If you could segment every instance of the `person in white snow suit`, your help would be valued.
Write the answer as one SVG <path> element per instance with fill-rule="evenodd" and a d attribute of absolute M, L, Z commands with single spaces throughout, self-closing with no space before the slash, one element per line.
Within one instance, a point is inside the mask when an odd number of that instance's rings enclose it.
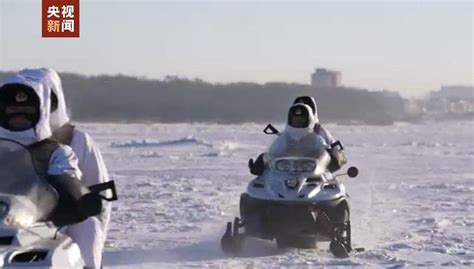
<path fill-rule="evenodd" d="M 94 185 L 102 183 L 109 182 L 109 178 L 108 171 L 104 162 L 99 148 L 95 142 L 86 132 L 82 131 L 71 124 L 66 105 L 61 80 L 58 74 L 55 70 L 48 68 L 33 68 L 21 70 L 18 74 L 38 80 L 49 86 L 52 92 L 52 98 L 50 126 L 53 132 L 53 137 L 62 143 L 70 146 L 77 156 L 79 161 L 78 165 L 82 173 L 81 181 L 88 187 Z M 87 267 L 100 268 L 102 263 L 102 254 L 106 238 L 110 218 L 111 206 L 109 202 L 104 202 L 103 210 L 99 216 L 91 217 L 80 223 L 67 227 L 66 233 L 78 244 Z"/>
<path fill-rule="evenodd" d="M 281 132 L 276 140 L 271 145 L 267 153 L 268 157 L 272 159 L 282 157 L 286 157 L 292 155 L 318 158 L 320 154 L 321 150 L 325 150 L 329 147 L 321 137 L 313 131 L 315 123 L 314 116 L 312 110 L 308 105 L 302 104 L 294 104 L 289 110 L 287 124 L 283 132 Z"/>
<path fill-rule="evenodd" d="M 323 147 L 327 150 L 331 157 L 331 161 L 327 169 L 331 172 L 337 171 L 346 161 L 344 154 L 337 146 L 331 134 L 319 124 L 319 120 L 317 116 L 316 105 L 314 101 L 311 97 L 299 99 L 297 98 L 288 113 L 288 120 L 287 125 L 282 133 L 278 133 L 278 137 L 271 146 L 269 152 L 260 154 L 256 160 L 250 159 L 249 164 L 250 172 L 255 175 L 261 175 L 265 169 L 268 162 L 269 156 L 275 155 L 277 156 L 284 152 L 288 152 L 288 146 L 294 147 L 294 152 L 299 154 L 312 151 L 315 153 Z M 313 102 L 307 103 L 308 99 Z"/>
<path fill-rule="evenodd" d="M 336 141 L 331 134 L 328 129 L 322 126 L 319 120 L 318 111 L 316 102 L 314 98 L 310 96 L 300 96 L 295 99 L 293 104 L 301 103 L 310 106 L 313 112 L 314 120 L 315 121 L 314 128 L 314 132 L 321 136 L 329 147 L 328 151 L 331 157 L 331 163 L 329 166 L 329 170 L 333 172 L 338 170 L 347 163 L 347 159 L 343 151 L 343 147 L 340 141 Z"/>
<path fill-rule="evenodd" d="M 287 124 L 284 131 L 279 133 L 277 138 L 271 145 L 268 152 L 260 154 L 255 162 L 251 158 L 249 161 L 249 168 L 251 173 L 255 175 L 261 175 L 265 169 L 270 160 L 281 157 L 286 157 L 291 155 L 318 158 L 321 153 L 321 150 L 325 150 L 329 148 L 321 136 L 320 136 L 314 132 L 314 125 L 315 123 L 312 109 L 308 105 L 302 104 L 295 104 L 289 109 L 288 113 Z"/>
<path fill-rule="evenodd" d="M 317 106 L 316 102 L 314 98 L 310 96 L 300 96 L 296 98 L 295 99 L 293 103 L 293 104 L 297 104 L 299 103 L 308 105 L 312 110 L 313 111 L 314 121 L 314 132 L 321 136 L 329 146 L 330 145 L 336 142 L 336 141 L 328 130 L 320 124 L 318 115 Z"/>
<path fill-rule="evenodd" d="M 25 147 L 30 153 L 37 173 L 44 176 L 47 184 L 51 185 L 57 194 L 57 204 L 51 214 L 44 220 L 51 221 L 58 227 L 81 222 L 91 216 L 98 215 L 102 209 L 101 198 L 82 184 L 80 180 L 81 172 L 78 166 L 78 160 L 71 148 L 50 139 L 52 133 L 49 125 L 50 115 L 50 92 L 41 82 L 18 75 L 7 77 L 0 88 L 0 139 L 7 141 L 13 141 Z"/>

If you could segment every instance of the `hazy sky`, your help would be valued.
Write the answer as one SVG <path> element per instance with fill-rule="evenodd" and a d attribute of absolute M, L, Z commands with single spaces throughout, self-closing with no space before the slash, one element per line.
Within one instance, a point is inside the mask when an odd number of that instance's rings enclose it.
<path fill-rule="evenodd" d="M 41 39 L 41 1 L 0 0 L 0 70 L 15 70 L 28 66 L 49 66 L 61 71 L 68 71 L 86 74 L 124 74 L 160 78 L 168 74 L 192 78 L 197 77 L 213 82 L 248 81 L 258 82 L 277 81 L 308 83 L 310 75 L 316 67 L 325 67 L 341 71 L 343 84 L 373 89 L 387 89 L 400 91 L 405 96 L 419 95 L 447 84 L 473 84 L 474 4 L 470 2 L 320 2 L 194 2 L 128 1 L 103 1 L 81 0 L 81 37 L 77 39 Z"/>

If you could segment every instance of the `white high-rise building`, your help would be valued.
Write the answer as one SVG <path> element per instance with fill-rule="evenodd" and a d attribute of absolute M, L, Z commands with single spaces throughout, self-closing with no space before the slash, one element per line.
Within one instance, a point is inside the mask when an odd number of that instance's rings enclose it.
<path fill-rule="evenodd" d="M 341 86 L 341 72 L 337 71 L 334 71 L 322 68 L 317 68 L 315 72 L 311 75 L 311 84 L 313 87 L 326 88 L 332 88 Z"/>

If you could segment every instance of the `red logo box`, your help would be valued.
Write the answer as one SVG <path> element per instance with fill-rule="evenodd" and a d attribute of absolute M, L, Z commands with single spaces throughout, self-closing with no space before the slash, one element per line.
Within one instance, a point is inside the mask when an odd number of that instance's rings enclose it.
<path fill-rule="evenodd" d="M 78 38 L 80 35 L 80 9 L 79 0 L 42 0 L 42 37 L 47 38 Z"/>

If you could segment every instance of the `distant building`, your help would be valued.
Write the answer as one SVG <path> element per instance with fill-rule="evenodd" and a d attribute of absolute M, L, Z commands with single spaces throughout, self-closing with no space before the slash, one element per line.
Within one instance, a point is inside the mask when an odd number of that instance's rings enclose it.
<path fill-rule="evenodd" d="M 338 71 L 334 71 L 322 68 L 317 68 L 315 72 L 311 75 L 311 84 L 313 87 L 320 88 L 330 88 L 339 87 L 341 84 L 341 73 Z"/>
<path fill-rule="evenodd" d="M 426 110 L 429 114 L 440 115 L 472 115 L 474 112 L 474 86 L 443 86 L 439 91 L 433 92 L 428 97 L 425 102 L 425 106 Z"/>
<path fill-rule="evenodd" d="M 472 86 L 442 86 L 440 90 L 436 92 L 432 92 L 431 94 L 431 98 L 436 98 L 452 100 L 474 100 L 474 87 Z"/>

